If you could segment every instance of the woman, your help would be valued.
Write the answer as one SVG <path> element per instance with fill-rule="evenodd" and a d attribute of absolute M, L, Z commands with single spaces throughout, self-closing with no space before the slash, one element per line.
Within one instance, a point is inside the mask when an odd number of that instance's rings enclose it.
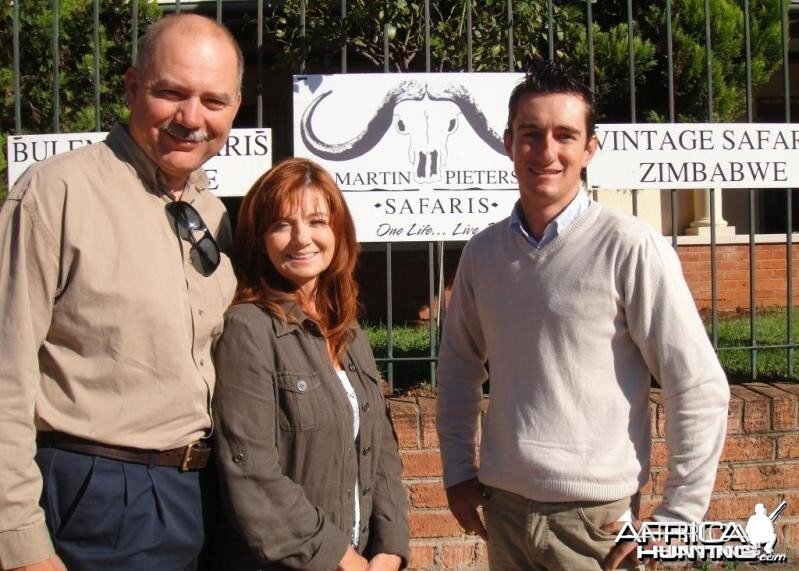
<path fill-rule="evenodd" d="M 256 182 L 242 202 L 235 237 L 239 283 L 234 301 L 226 316 L 224 332 L 216 349 L 215 441 L 225 517 L 217 557 L 219 569 L 396 570 L 408 559 L 407 499 L 400 479 L 401 465 L 393 430 L 387 417 L 378 374 L 367 340 L 356 323 L 357 287 L 352 276 L 358 252 L 353 222 L 339 189 L 326 171 L 307 159 L 290 159 L 273 168 Z"/>

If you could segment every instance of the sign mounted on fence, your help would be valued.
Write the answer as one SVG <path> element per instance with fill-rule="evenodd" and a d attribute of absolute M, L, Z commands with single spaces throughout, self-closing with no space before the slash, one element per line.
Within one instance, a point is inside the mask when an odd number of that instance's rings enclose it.
<path fill-rule="evenodd" d="M 709 124 L 609 124 L 597 125 L 598 150 L 588 168 L 588 188 L 609 189 L 785 188 L 799 186 L 799 126 L 788 124 Z"/>
<path fill-rule="evenodd" d="M 437 73 L 433 74 L 368 74 L 308 75 L 294 76 L 294 154 L 317 161 L 330 171 L 343 192 L 356 223 L 359 241 L 419 241 L 466 240 L 485 227 L 509 215 L 519 194 L 512 163 L 504 152 L 502 136 L 507 118 L 507 100 L 514 86 L 524 76 L 511 73 Z"/>
<path fill-rule="evenodd" d="M 218 196 L 243 196 L 257 178 L 271 167 L 272 138 L 270 129 L 232 129 L 227 141 L 218 154 L 205 163 L 204 168 L 210 180 L 210 189 Z M 9 189 L 29 165 L 52 156 L 104 140 L 107 132 L 87 132 L 85 133 L 70 133 L 9 136 L 7 142 L 8 170 Z"/>

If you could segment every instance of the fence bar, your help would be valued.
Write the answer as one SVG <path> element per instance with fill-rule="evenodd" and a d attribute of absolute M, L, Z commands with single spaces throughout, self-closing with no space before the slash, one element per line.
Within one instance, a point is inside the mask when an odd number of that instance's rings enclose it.
<path fill-rule="evenodd" d="M 711 231 L 711 290 L 712 340 L 714 348 L 718 348 L 718 306 L 717 283 L 717 262 L 716 239 L 715 194 L 715 188 L 710 188 L 707 192 L 709 196 L 709 203 Z M 708 95 L 707 99 L 708 115 L 708 122 L 713 122 L 713 92 L 711 35 L 710 16 L 710 0 L 705 0 L 706 61 L 707 65 L 707 83 Z"/>
<path fill-rule="evenodd" d="M 595 74 L 594 51 L 593 23 L 592 6 L 592 0 L 586 0 L 586 17 L 587 33 L 588 55 L 589 77 L 589 86 L 592 92 L 595 94 Z"/>
<path fill-rule="evenodd" d="M 514 70 L 514 59 L 513 48 L 514 44 L 513 33 L 513 0 L 507 0 L 507 16 L 508 38 L 508 58 L 509 66 L 508 71 L 513 72 Z"/>
<path fill-rule="evenodd" d="M 547 0 L 547 18 L 548 40 L 548 57 L 549 61 L 554 61 L 554 24 L 553 5 L 552 0 Z"/>
<path fill-rule="evenodd" d="M 705 16 L 706 38 L 706 55 L 707 77 L 707 96 L 708 122 L 713 122 L 713 93 L 712 70 L 712 54 L 711 31 L 710 14 L 711 10 L 710 5 L 710 0 L 705 0 Z"/>
<path fill-rule="evenodd" d="M 101 112 L 100 89 L 100 38 L 99 7 L 99 0 L 93 0 L 93 18 L 94 40 L 94 92 L 95 114 L 95 131 L 101 131 Z"/>
<path fill-rule="evenodd" d="M 424 21 L 425 49 L 425 72 L 431 72 L 431 56 L 430 33 L 430 0 L 425 0 L 424 5 Z"/>
<path fill-rule="evenodd" d="M 669 118 L 670 123 L 675 123 L 675 109 L 674 86 L 674 69 L 672 15 L 672 0 L 666 0 L 666 23 L 667 45 L 668 82 Z"/>
<path fill-rule="evenodd" d="M 631 123 L 636 123 L 636 98 L 635 75 L 634 46 L 634 24 L 632 6 L 632 0 L 627 0 L 628 47 L 628 60 L 629 74 L 630 96 Z M 634 188 L 631 192 L 632 198 L 632 212 L 634 216 L 638 216 L 638 190 Z"/>
<path fill-rule="evenodd" d="M 473 9 L 472 0 L 466 0 L 467 20 L 467 72 L 473 72 L 473 40 L 472 17 Z"/>
<path fill-rule="evenodd" d="M 434 310 L 435 284 L 435 243 L 429 241 L 428 246 L 428 273 L 429 317 L 428 321 L 429 337 L 429 354 L 431 358 L 436 356 L 434 341 L 436 333 L 435 329 Z M 436 386 L 436 362 L 431 360 L 430 365 L 430 381 L 432 386 Z"/>
<path fill-rule="evenodd" d="M 674 75 L 673 42 L 672 15 L 672 0 L 666 0 L 665 15 L 667 50 L 667 76 L 668 104 L 669 122 L 675 123 Z M 678 245 L 678 219 L 679 205 L 677 191 L 674 189 L 670 189 L 672 246 L 676 249 Z"/>
<path fill-rule="evenodd" d="M 385 242 L 385 249 L 386 271 L 386 281 L 387 285 L 386 289 L 387 325 L 387 353 L 386 357 L 387 365 L 387 378 L 389 390 L 392 393 L 394 389 L 394 361 L 399 359 L 394 359 L 393 346 L 393 316 L 392 267 L 392 242 Z M 384 72 L 388 73 L 390 69 L 389 34 L 389 22 L 385 21 L 383 28 L 383 40 Z"/>
<path fill-rule="evenodd" d="M 344 36 L 341 51 L 341 73 L 347 73 L 347 58 L 348 28 L 346 24 L 347 14 L 347 0 L 341 0 L 340 8 L 341 18 L 344 25 Z"/>
<path fill-rule="evenodd" d="M 181 0 L 176 0 L 175 3 L 175 12 L 179 14 L 180 12 L 181 14 Z"/>
<path fill-rule="evenodd" d="M 750 307 L 750 344 L 754 346 L 757 345 L 756 298 L 756 260 L 755 237 L 755 192 L 752 188 L 748 190 L 749 222 L 750 227 L 749 238 L 749 271 L 750 293 L 749 299 Z M 757 378 L 757 350 L 753 349 L 750 353 L 751 376 L 753 380 Z"/>
<path fill-rule="evenodd" d="M 19 39 L 20 15 L 19 0 L 13 0 L 12 31 L 13 57 L 13 76 L 15 127 L 15 135 L 21 134 L 22 125 L 21 124 L 21 99 L 22 97 L 20 85 L 20 52 Z"/>
<path fill-rule="evenodd" d="M 389 24 L 386 20 L 383 27 L 383 44 L 384 72 L 387 73 L 390 71 L 390 63 L 389 40 Z"/>
<path fill-rule="evenodd" d="M 216 20 L 218 23 L 222 23 L 222 0 L 216 0 Z"/>
<path fill-rule="evenodd" d="M 52 30 L 52 39 L 51 48 L 53 64 L 53 128 L 56 133 L 60 132 L 60 83 L 59 79 L 60 73 L 59 32 L 60 24 L 60 9 L 59 0 L 52 0 L 53 13 Z"/>
<path fill-rule="evenodd" d="M 259 129 L 263 127 L 263 108 L 264 104 L 263 97 L 263 74 L 264 70 L 263 53 L 263 33 L 264 19 L 263 6 L 264 0 L 258 0 L 257 4 L 256 25 L 257 23 L 256 40 L 256 125 Z"/>
<path fill-rule="evenodd" d="M 389 391 L 394 391 L 394 373 L 393 362 L 394 358 L 393 345 L 393 298 L 392 285 L 393 281 L 392 270 L 392 243 L 386 242 L 386 283 L 387 319 L 387 354 L 388 364 L 387 371 Z"/>
<path fill-rule="evenodd" d="M 786 309 L 787 333 L 786 338 L 788 346 L 787 352 L 788 366 L 788 378 L 793 380 L 793 334 L 792 330 L 793 318 L 793 246 L 792 195 L 793 189 L 789 188 L 786 191 L 786 291 L 787 300 Z M 781 29 L 783 62 L 784 110 L 786 124 L 791 122 L 790 96 L 788 17 L 788 3 L 783 0 L 781 14 Z"/>
<path fill-rule="evenodd" d="M 756 198 L 754 189 L 749 189 L 748 194 L 749 220 L 749 270 L 750 294 L 749 298 L 750 308 L 750 345 L 756 346 L 757 342 L 756 299 L 756 258 L 755 235 Z M 753 104 L 751 58 L 751 37 L 749 0 L 743 0 L 744 14 L 745 69 L 746 81 L 746 99 L 747 119 L 748 123 L 753 123 Z M 757 379 L 757 349 L 753 349 L 750 353 L 750 370 L 752 379 Z"/>
<path fill-rule="evenodd" d="M 718 313 L 717 300 L 718 296 L 717 287 L 717 255 L 716 232 L 715 197 L 715 188 L 711 187 L 708 192 L 709 198 L 710 222 L 710 234 L 711 242 L 710 246 L 711 262 L 711 300 L 712 328 L 712 343 L 714 348 L 718 350 Z"/>
<path fill-rule="evenodd" d="M 131 54 L 131 64 L 134 64 L 137 56 L 138 44 L 138 0 L 132 0 L 131 7 L 132 12 L 131 15 L 131 35 L 132 39 Z"/>
<path fill-rule="evenodd" d="M 301 50 L 300 73 L 306 73 L 306 54 L 307 56 L 306 47 L 306 0 L 300 0 L 300 34 Z"/>
<path fill-rule="evenodd" d="M 628 58 L 629 74 L 630 96 L 631 123 L 636 123 L 636 97 L 635 74 L 634 47 L 634 25 L 632 9 L 632 0 L 627 0 L 627 13 L 628 35 Z"/>

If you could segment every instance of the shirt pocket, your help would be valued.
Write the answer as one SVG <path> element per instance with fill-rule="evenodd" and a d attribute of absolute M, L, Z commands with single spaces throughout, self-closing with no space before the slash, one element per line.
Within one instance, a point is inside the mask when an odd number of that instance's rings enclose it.
<path fill-rule="evenodd" d="M 316 373 L 280 372 L 273 376 L 278 389 L 279 402 L 278 406 L 279 424 L 281 429 L 287 431 L 305 431 L 318 429 L 325 421 L 329 414 L 325 405 L 324 392 L 321 381 Z"/>

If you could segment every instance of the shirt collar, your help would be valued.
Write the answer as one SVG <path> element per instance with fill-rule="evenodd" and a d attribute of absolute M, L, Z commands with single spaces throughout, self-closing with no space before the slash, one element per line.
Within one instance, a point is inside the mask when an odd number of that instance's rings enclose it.
<path fill-rule="evenodd" d="M 120 124 L 115 124 L 110 131 L 106 139 L 107 145 L 123 160 L 129 163 L 134 169 L 139 177 L 148 189 L 154 193 L 165 193 L 170 190 L 164 181 L 163 173 L 156 163 L 149 158 L 144 151 L 132 138 L 126 125 Z M 191 194 L 191 189 L 201 192 L 209 187 L 209 180 L 204 170 L 200 167 L 189 175 L 186 188 Z M 188 199 L 184 196 L 183 200 Z"/>
<path fill-rule="evenodd" d="M 589 207 L 591 201 L 587 194 L 581 190 L 576 195 L 566 208 L 554 219 L 546 226 L 540 240 L 535 239 L 528 230 L 521 204 L 521 199 L 517 200 L 510 216 L 509 223 L 512 230 L 523 237 L 528 243 L 537 248 L 541 248 L 553 240 L 562 232 L 583 212 Z"/>

